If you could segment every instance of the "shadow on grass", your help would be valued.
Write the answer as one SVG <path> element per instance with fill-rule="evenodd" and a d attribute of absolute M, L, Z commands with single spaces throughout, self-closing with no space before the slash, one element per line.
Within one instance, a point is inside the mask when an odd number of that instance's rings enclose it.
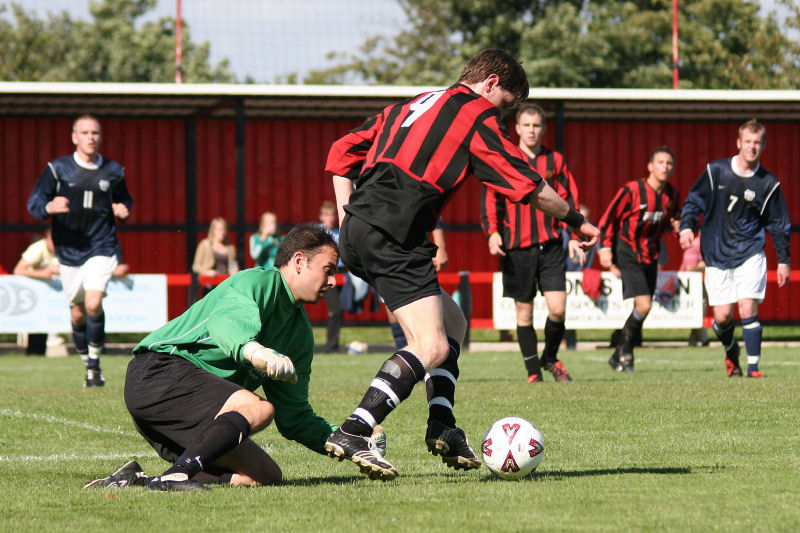
<path fill-rule="evenodd" d="M 655 468 L 626 468 L 604 469 L 581 470 L 569 471 L 551 471 L 535 473 L 519 480 L 521 482 L 535 482 L 558 481 L 570 478 L 578 478 L 594 476 L 607 476 L 635 474 L 661 474 L 665 475 L 688 474 L 692 474 L 692 469 L 687 467 L 677 467 Z M 488 473 L 480 481 L 487 482 L 504 481 Z"/>
<path fill-rule="evenodd" d="M 593 476 L 602 476 L 652 474 L 671 475 L 692 473 L 692 469 L 687 467 L 667 467 L 657 468 L 634 467 L 630 468 L 600 469 L 567 471 L 551 471 L 535 473 L 518 481 L 523 482 L 535 482 L 558 481 L 570 478 L 577 478 Z M 304 478 L 285 481 L 283 485 L 292 486 L 313 486 L 326 484 L 341 485 L 349 485 L 358 480 L 368 480 L 364 475 L 338 475 L 330 476 Z M 438 478 L 442 483 L 457 482 L 463 482 L 466 474 L 447 471 L 422 474 L 417 473 L 406 476 L 400 475 L 396 480 L 388 483 L 402 482 L 404 479 L 417 481 L 421 478 Z M 502 481 L 483 468 L 481 478 L 474 481 L 485 482 Z"/>

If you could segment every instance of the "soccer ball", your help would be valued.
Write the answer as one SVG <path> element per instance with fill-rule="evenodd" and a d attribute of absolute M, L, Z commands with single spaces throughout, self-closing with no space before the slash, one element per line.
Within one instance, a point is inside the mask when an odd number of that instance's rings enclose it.
<path fill-rule="evenodd" d="M 347 346 L 347 353 L 354 355 L 361 355 L 365 354 L 368 350 L 368 344 L 364 342 L 358 341 L 351 341 Z"/>
<path fill-rule="evenodd" d="M 523 478 L 535 470 L 542 461 L 544 449 L 544 444 L 542 434 L 536 427 L 526 420 L 518 417 L 507 417 L 494 422 L 484 435 L 482 446 L 483 461 L 489 470 L 501 479 L 511 480 Z"/>

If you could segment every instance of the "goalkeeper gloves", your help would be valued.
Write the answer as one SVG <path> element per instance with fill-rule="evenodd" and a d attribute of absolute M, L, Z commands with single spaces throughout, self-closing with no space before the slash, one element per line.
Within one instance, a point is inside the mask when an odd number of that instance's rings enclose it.
<path fill-rule="evenodd" d="M 297 383 L 297 378 L 293 364 L 290 358 L 256 342 L 248 342 L 243 349 L 243 355 L 252 365 L 257 370 L 271 379 L 293 383 Z"/>

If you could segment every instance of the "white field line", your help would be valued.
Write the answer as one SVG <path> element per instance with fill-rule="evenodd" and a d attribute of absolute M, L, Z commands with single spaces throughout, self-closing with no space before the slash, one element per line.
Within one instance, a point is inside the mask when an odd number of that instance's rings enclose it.
<path fill-rule="evenodd" d="M 680 364 L 680 366 L 692 365 L 697 366 L 709 366 L 712 362 L 705 359 L 700 359 L 688 361 L 684 360 L 678 361 L 666 358 L 641 357 L 636 355 L 636 363 L 644 362 L 660 364 Z M 800 366 L 800 360 L 796 361 L 778 361 L 770 360 L 768 354 L 766 357 L 762 354 L 760 363 L 763 367 L 776 366 Z M 607 362 L 608 357 L 598 356 L 587 356 L 582 353 L 579 357 L 584 360 L 603 362 Z M 746 365 L 746 353 L 742 352 L 740 356 L 740 362 Z M 608 349 L 609 357 L 613 350 Z M 569 354 L 569 352 L 560 354 L 563 356 Z M 721 364 L 722 355 L 720 355 L 720 362 Z"/>
<path fill-rule="evenodd" d="M 139 452 L 131 452 L 129 453 L 116 453 L 102 454 L 82 455 L 71 453 L 39 456 L 27 455 L 0 455 L 0 463 L 30 463 L 51 462 L 74 461 L 91 461 L 114 460 L 120 461 L 123 460 L 127 461 L 133 458 L 148 457 L 158 457 L 154 452 L 143 453 Z"/>
<path fill-rule="evenodd" d="M 51 415 L 0 408 L 0 416 L 29 419 L 40 421 L 52 424 L 58 424 L 75 427 L 98 433 L 103 433 L 123 436 L 128 437 L 139 437 L 138 433 L 122 430 L 118 425 L 116 429 L 88 424 L 81 422 Z"/>

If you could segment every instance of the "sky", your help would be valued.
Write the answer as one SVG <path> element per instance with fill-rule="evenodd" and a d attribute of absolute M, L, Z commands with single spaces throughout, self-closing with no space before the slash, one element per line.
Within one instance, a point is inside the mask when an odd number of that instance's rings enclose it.
<path fill-rule="evenodd" d="M 334 66 L 326 57 L 327 52 L 355 50 L 369 37 L 381 34 L 392 36 L 405 21 L 405 14 L 395 0 L 181 0 L 182 19 L 189 25 L 192 42 L 209 41 L 212 65 L 224 58 L 229 58 L 229 67 L 240 82 L 249 76 L 256 82 L 267 83 L 292 72 L 299 72 L 301 76 L 310 70 Z M 75 18 L 90 19 L 89 0 L 13 0 L 40 15 L 66 10 Z M 141 19 L 156 20 L 163 16 L 175 16 L 176 0 L 158 0 L 156 8 Z M 10 0 L 0 0 L 4 4 Z"/>
<path fill-rule="evenodd" d="M 405 14 L 396 0 L 182 0 L 182 18 L 189 24 L 192 42 L 209 41 L 212 65 L 224 58 L 229 58 L 229 67 L 240 82 L 249 77 L 257 83 L 271 83 L 292 72 L 298 72 L 302 78 L 309 70 L 334 66 L 325 56 L 332 51 L 353 51 L 368 38 L 380 34 L 391 37 L 406 23 Z M 14 0 L 29 10 L 33 10 L 42 15 L 66 10 L 75 18 L 89 19 L 89 0 Z M 176 0 L 158 0 L 155 9 L 142 20 L 155 20 L 163 16 L 175 16 Z M 761 0 L 762 11 L 768 11 L 775 8 L 775 0 Z M 0 0 L 0 4 L 6 4 L 10 0 Z"/>

